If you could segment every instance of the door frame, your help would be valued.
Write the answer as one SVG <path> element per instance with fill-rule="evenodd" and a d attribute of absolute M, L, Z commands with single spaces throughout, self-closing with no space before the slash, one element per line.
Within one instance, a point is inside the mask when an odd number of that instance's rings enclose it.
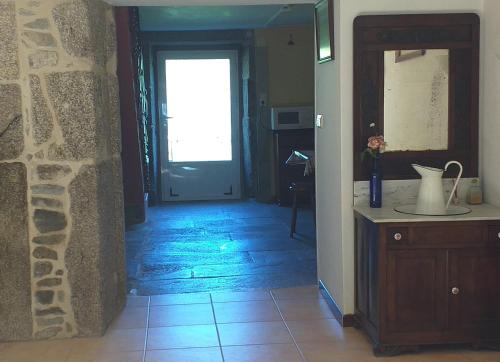
<path fill-rule="evenodd" d="M 229 57 L 231 66 L 230 72 L 231 92 L 231 128 L 232 150 L 232 161 L 238 173 L 238 180 L 231 190 L 232 194 L 225 197 L 221 197 L 220 200 L 229 199 L 242 199 L 243 180 L 242 167 L 242 138 L 241 125 L 242 111 L 241 107 L 242 101 L 240 72 L 241 68 L 240 48 L 234 46 L 218 47 L 203 45 L 198 46 L 158 47 L 154 47 L 153 56 L 153 62 L 155 82 L 156 122 L 158 146 L 157 153 L 159 166 L 158 183 L 161 202 L 173 202 L 177 200 L 168 200 L 164 193 L 166 192 L 163 186 L 165 177 L 163 173 L 167 170 L 168 158 L 168 149 L 165 153 L 162 144 L 168 143 L 168 128 L 166 124 L 166 119 L 163 119 L 162 104 L 160 101 L 160 95 L 166 94 L 165 83 L 165 69 L 160 66 L 160 59 L 164 59 L 161 55 L 166 53 L 177 54 L 190 53 L 195 55 L 194 60 L 197 54 L 202 59 L 204 53 L 208 52 L 212 54 L 222 53 Z M 202 198 L 193 198 L 179 200 L 179 201 L 212 200 L 212 197 Z M 220 162 L 218 161 L 201 161 L 204 162 Z M 232 144 L 236 139 L 237 145 Z"/>

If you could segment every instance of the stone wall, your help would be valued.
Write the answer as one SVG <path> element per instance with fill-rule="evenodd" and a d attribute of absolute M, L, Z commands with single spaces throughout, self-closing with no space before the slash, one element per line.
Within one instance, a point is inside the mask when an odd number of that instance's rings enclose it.
<path fill-rule="evenodd" d="M 123 198 L 120 153 L 120 124 L 116 67 L 116 47 L 113 8 L 98 0 L 1 0 L 0 5 L 0 205 L 0 340 L 39 339 L 79 336 L 101 335 L 125 302 L 125 276 L 123 220 Z"/>

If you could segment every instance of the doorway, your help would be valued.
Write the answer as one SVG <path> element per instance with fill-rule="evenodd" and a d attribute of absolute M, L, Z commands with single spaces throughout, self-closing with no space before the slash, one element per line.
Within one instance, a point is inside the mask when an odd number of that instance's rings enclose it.
<path fill-rule="evenodd" d="M 167 9 L 141 8 L 140 29 L 137 38 L 144 57 L 144 75 L 151 113 L 146 118 L 145 129 L 150 136 L 146 147 L 150 156 L 148 179 L 150 196 L 146 223 L 127 228 L 127 255 L 129 290 L 140 295 L 148 295 L 279 288 L 314 284 L 317 279 L 314 216 L 308 203 L 300 205 L 295 234 L 291 232 L 292 210 L 284 203 L 276 204 L 280 166 L 290 155 L 293 149 L 314 149 L 314 136 L 311 128 L 291 130 L 301 140 L 310 139 L 309 146 L 302 146 L 304 142 L 288 145 L 283 159 L 277 156 L 278 136 L 289 131 L 271 128 L 271 110 L 275 107 L 314 106 L 314 39 L 312 6 L 245 8 L 233 7 L 228 9 L 180 8 L 178 14 Z M 177 17 L 185 13 L 188 20 L 196 15 L 197 28 L 187 31 L 176 26 Z M 229 14 L 224 20 L 235 18 L 225 29 L 220 30 L 221 18 L 210 28 L 211 18 Z M 305 173 L 305 165 L 287 165 L 286 173 L 295 167 L 299 176 Z M 243 15 L 251 21 L 244 30 L 237 25 Z M 261 15 L 250 16 L 246 9 Z M 285 148 L 280 136 L 279 145 Z"/>
<path fill-rule="evenodd" d="M 160 148 L 162 201 L 220 200 L 227 199 L 237 199 L 241 198 L 240 165 L 238 67 L 238 54 L 236 50 L 184 50 L 182 51 L 162 51 L 157 54 L 158 78 L 158 111 L 160 122 Z"/>

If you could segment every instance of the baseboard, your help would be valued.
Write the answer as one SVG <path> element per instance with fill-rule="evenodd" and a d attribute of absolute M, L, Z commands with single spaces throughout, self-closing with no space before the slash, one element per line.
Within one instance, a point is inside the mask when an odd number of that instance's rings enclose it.
<path fill-rule="evenodd" d="M 336 320 L 340 323 L 342 327 L 350 327 L 354 326 L 354 314 L 343 314 L 341 310 L 335 300 L 330 294 L 321 280 L 319 282 L 319 289 L 326 301 Z"/>

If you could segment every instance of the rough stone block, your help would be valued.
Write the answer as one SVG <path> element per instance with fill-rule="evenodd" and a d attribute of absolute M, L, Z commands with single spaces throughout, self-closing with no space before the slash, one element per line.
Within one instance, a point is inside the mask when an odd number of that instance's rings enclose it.
<path fill-rule="evenodd" d="M 108 77 L 107 85 L 109 97 L 109 111 L 110 127 L 111 149 L 113 155 L 120 155 L 122 150 L 121 133 L 121 124 L 120 105 L 119 90 L 118 81 L 117 77 L 113 76 Z"/>
<path fill-rule="evenodd" d="M 114 191 L 113 165 L 111 161 L 107 161 L 95 166 L 83 166 L 69 187 L 71 202 L 71 214 L 73 222 L 73 228 L 65 259 L 72 293 L 71 299 L 79 336 L 101 335 L 107 326 L 125 304 L 125 283 L 121 284 L 120 270 L 125 270 L 123 260 L 123 248 L 124 242 L 121 234 L 116 234 L 118 224 L 123 221 L 123 210 L 118 214 L 115 206 L 121 202 L 115 200 L 115 193 L 122 189 L 121 185 Z"/>
<path fill-rule="evenodd" d="M 16 159 L 22 152 L 24 148 L 24 142 L 22 118 L 21 91 L 19 85 L 14 84 L 0 85 L 0 160 Z"/>
<path fill-rule="evenodd" d="M 66 236 L 61 234 L 53 234 L 49 235 L 46 235 L 40 236 L 33 238 L 33 243 L 41 245 L 55 245 L 59 244 L 64 241 L 64 240 Z"/>
<path fill-rule="evenodd" d="M 53 250 L 46 247 L 38 247 L 34 249 L 33 253 L 33 257 L 37 258 L 38 259 L 44 259 L 57 260 L 57 252 Z"/>
<path fill-rule="evenodd" d="M 33 218 L 35 225 L 40 232 L 45 233 L 63 230 L 67 226 L 67 222 L 65 214 L 61 212 L 49 210 L 37 209 L 34 212 L 34 218 Z"/>
<path fill-rule="evenodd" d="M 49 33 L 45 33 L 33 31 L 24 31 L 22 35 L 37 46 L 46 47 L 55 47 L 57 44 L 55 38 Z"/>
<path fill-rule="evenodd" d="M 45 184 L 42 184 L 38 185 L 32 185 L 31 188 L 33 194 L 50 195 L 60 195 L 64 194 L 65 190 L 64 186 Z"/>
<path fill-rule="evenodd" d="M 68 272 L 68 279 L 72 293 L 71 299 L 79 336 L 101 335 L 104 331 L 102 320 L 102 313 L 100 285 L 96 276 L 101 275 L 100 250 L 100 242 L 98 204 L 97 200 L 98 180 L 97 169 L 93 166 L 83 166 L 78 174 L 71 183 L 69 187 L 71 216 L 73 221 L 72 233 L 66 250 L 65 261 Z"/>
<path fill-rule="evenodd" d="M 56 317 L 54 318 L 37 318 L 36 321 L 38 326 L 41 327 L 45 327 L 57 325 L 60 325 L 64 323 L 64 319 L 61 317 Z"/>
<path fill-rule="evenodd" d="M 38 50 L 29 55 L 28 60 L 29 60 L 29 64 L 32 69 L 40 69 L 45 67 L 56 66 L 59 60 L 58 54 L 56 51 Z"/>
<path fill-rule="evenodd" d="M 42 330 L 35 333 L 35 338 L 38 339 L 47 339 L 52 338 L 57 336 L 57 334 L 63 330 L 63 328 L 59 326 L 54 326 L 56 327 L 50 327 Z"/>
<path fill-rule="evenodd" d="M 102 94 L 102 81 L 95 73 L 75 71 L 77 72 L 52 73 L 48 75 L 48 91 L 58 119 L 64 138 L 65 143 L 62 147 L 53 146 L 49 151 L 49 158 L 59 160 L 80 160 L 86 158 L 95 158 L 100 152 L 100 145 L 108 141 L 108 136 L 104 131 L 107 125 L 107 121 L 103 115 L 104 104 Z"/>
<path fill-rule="evenodd" d="M 36 309 L 35 311 L 35 315 L 39 317 L 53 315 L 63 315 L 66 313 L 59 307 L 49 307 L 51 308 L 41 309 Z"/>
<path fill-rule="evenodd" d="M 60 208 L 64 207 L 63 206 L 62 202 L 59 200 L 44 198 L 37 197 L 33 197 L 31 201 L 32 205 L 36 207 Z"/>
<path fill-rule="evenodd" d="M 33 136 L 36 145 L 39 145 L 47 141 L 51 136 L 53 128 L 53 122 L 51 113 L 47 105 L 47 101 L 43 95 L 39 76 L 32 75 L 30 78 L 30 84 L 32 104 L 31 111 L 32 121 L 31 119 Z"/>
<path fill-rule="evenodd" d="M 44 279 L 37 282 L 37 286 L 40 287 L 52 287 L 57 286 L 62 284 L 62 279 L 58 278 L 46 278 L 48 279 Z"/>
<path fill-rule="evenodd" d="M 102 2 L 89 0 L 70 0 L 54 7 L 52 14 L 57 27 L 59 31 L 63 47 L 67 53 L 73 56 L 87 58 L 100 65 L 104 64 L 106 48 L 104 42 L 105 26 L 105 10 L 109 7 Z"/>
<path fill-rule="evenodd" d="M 44 180 L 53 180 L 61 178 L 65 176 L 71 172 L 71 168 L 69 166 L 57 165 L 41 165 L 37 166 L 37 172 L 39 179 Z"/>
<path fill-rule="evenodd" d="M 114 16 L 114 12 L 113 8 L 109 8 L 106 12 L 106 36 L 105 40 L 106 44 L 106 61 L 114 63 L 113 65 L 113 69 L 108 69 L 112 74 L 116 74 L 116 65 L 115 67 L 116 62 L 115 58 L 116 58 L 117 45 L 116 32 L 116 25 Z"/>
<path fill-rule="evenodd" d="M 106 324 L 110 323 L 118 304 L 122 305 L 126 291 L 126 282 L 124 252 L 124 215 L 121 160 L 119 156 L 106 161 L 99 164 L 98 169 L 99 180 L 111 180 L 107 183 L 101 183 L 101 187 L 98 190 L 98 197 L 100 218 L 108 220 L 107 224 L 101 224 L 102 251 L 101 256 L 103 263 L 102 277 L 103 288 L 108 292 L 103 295 L 104 305 L 104 310 L 103 317 Z"/>
<path fill-rule="evenodd" d="M 15 1 L 0 1 L 0 35 L 2 40 L 0 43 L 0 80 L 13 80 L 19 78 L 18 51 L 16 24 Z"/>
<path fill-rule="evenodd" d="M 42 291 L 37 291 L 35 294 L 36 301 L 41 304 L 44 305 L 52 304 L 54 299 L 55 293 L 54 291 L 48 290 L 44 290 Z"/>
<path fill-rule="evenodd" d="M 21 163 L 0 163 L 0 205 L 8 205 L 8 207 L 0 207 L 0 322 L 0 341 L 30 339 L 32 334 L 31 297 L 30 250 L 28 236 L 27 182 L 27 174 L 25 166 Z"/>
<path fill-rule="evenodd" d="M 25 24 L 24 25 L 25 28 L 43 30 L 45 30 L 49 28 L 49 24 L 48 19 L 44 18 L 40 18 L 33 21 L 29 22 Z"/>
<path fill-rule="evenodd" d="M 33 272 L 34 276 L 39 278 L 48 275 L 52 272 L 53 268 L 53 266 L 51 262 L 35 262 Z"/>

